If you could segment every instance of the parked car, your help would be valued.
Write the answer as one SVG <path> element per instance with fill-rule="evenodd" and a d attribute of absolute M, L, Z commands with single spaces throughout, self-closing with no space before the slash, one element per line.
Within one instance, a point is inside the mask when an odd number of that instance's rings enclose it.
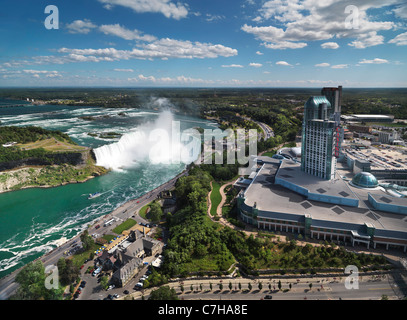
<path fill-rule="evenodd" d="M 123 294 L 124 293 L 125 294 L 129 294 L 129 291 L 128 290 L 124 290 Z"/>
<path fill-rule="evenodd" d="M 272 299 L 272 295 L 267 295 L 263 298 L 266 300 L 271 300 Z"/>

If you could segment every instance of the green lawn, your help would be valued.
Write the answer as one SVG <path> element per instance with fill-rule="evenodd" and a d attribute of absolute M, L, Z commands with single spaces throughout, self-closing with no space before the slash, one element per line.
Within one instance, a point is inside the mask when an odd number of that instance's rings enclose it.
<path fill-rule="evenodd" d="M 210 212 L 212 216 L 216 216 L 216 214 L 217 208 L 220 203 L 222 199 L 221 195 L 219 190 L 220 190 L 221 185 L 217 182 L 216 181 L 212 181 L 212 190 L 210 198 L 211 200 L 211 208 Z"/>
<path fill-rule="evenodd" d="M 210 271 L 224 271 L 228 270 L 233 263 L 236 263 L 233 257 L 230 253 L 228 256 L 220 255 L 207 255 L 206 257 L 198 258 L 194 258 L 189 262 L 184 265 L 186 270 L 189 272 Z"/>
<path fill-rule="evenodd" d="M 147 210 L 150 205 L 150 203 L 146 205 L 140 209 L 139 213 L 140 217 L 147 220 L 146 214 Z"/>
<path fill-rule="evenodd" d="M 95 243 L 92 246 L 92 248 L 88 250 L 78 254 L 73 255 L 72 258 L 74 264 L 79 267 L 83 265 L 85 260 L 89 259 L 90 258 L 90 254 L 100 248 L 100 245 Z"/>
<path fill-rule="evenodd" d="M 108 234 L 107 234 L 102 237 L 102 238 L 109 242 L 109 241 L 113 240 L 116 236 Z"/>
<path fill-rule="evenodd" d="M 133 219 L 128 219 L 118 226 L 112 230 L 114 232 L 118 234 L 120 234 L 125 230 L 129 229 L 138 223 Z"/>

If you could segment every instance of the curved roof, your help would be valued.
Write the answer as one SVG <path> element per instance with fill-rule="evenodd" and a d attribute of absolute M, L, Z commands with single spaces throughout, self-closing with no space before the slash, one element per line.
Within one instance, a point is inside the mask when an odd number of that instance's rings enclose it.
<path fill-rule="evenodd" d="M 271 157 L 274 159 L 285 159 L 285 157 L 279 154 L 276 154 Z"/>
<path fill-rule="evenodd" d="M 306 108 L 319 108 L 319 105 L 324 103 L 328 105 L 326 106 L 331 109 L 331 104 L 327 99 L 325 96 L 311 96 L 307 101 L 305 105 Z"/>
<path fill-rule="evenodd" d="M 353 184 L 360 187 L 367 188 L 374 188 L 378 186 L 378 182 L 375 176 L 372 174 L 368 172 L 360 172 L 354 176 L 352 180 L 352 184 Z"/>

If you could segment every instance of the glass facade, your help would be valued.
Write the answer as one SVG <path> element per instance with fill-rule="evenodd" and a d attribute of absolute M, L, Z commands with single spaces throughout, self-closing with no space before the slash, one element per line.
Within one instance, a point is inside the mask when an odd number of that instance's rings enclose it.
<path fill-rule="evenodd" d="M 368 172 L 361 172 L 359 173 L 353 177 L 352 182 L 353 185 L 358 186 L 364 188 L 374 188 L 378 186 L 378 182 L 374 175 Z"/>
<path fill-rule="evenodd" d="M 331 105 L 325 96 L 315 96 L 309 98 L 305 104 L 304 109 L 304 116 L 302 132 L 302 136 L 301 167 L 303 171 L 318 177 L 329 180 L 332 179 L 335 173 L 336 161 L 334 157 L 335 137 L 334 133 L 335 127 L 335 123 L 329 120 L 332 114 Z"/>

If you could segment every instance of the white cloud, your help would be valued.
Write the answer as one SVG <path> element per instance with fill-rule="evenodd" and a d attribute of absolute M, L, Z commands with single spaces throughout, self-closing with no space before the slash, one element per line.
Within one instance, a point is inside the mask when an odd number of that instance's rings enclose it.
<path fill-rule="evenodd" d="M 337 69 L 341 69 L 348 68 L 348 64 L 337 64 L 339 65 L 334 65 L 330 68 Z"/>
<path fill-rule="evenodd" d="M 163 77 L 159 78 L 152 76 L 145 76 L 141 74 L 136 77 L 126 79 L 130 82 L 145 83 L 153 83 L 159 85 L 204 85 L 213 84 L 216 82 L 212 80 L 206 80 L 198 78 L 187 77 L 183 75 L 174 77 L 173 78 L 169 77 Z"/>
<path fill-rule="evenodd" d="M 232 64 L 230 65 L 223 65 L 220 67 L 225 68 L 243 68 L 243 66 L 238 64 Z"/>
<path fill-rule="evenodd" d="M 298 2 L 294 0 L 295 1 L 290 0 L 286 1 L 282 0 L 275 0 L 271 1 L 266 1 L 262 7 L 259 11 L 261 19 L 268 19 L 273 18 L 281 22 L 294 21 L 302 17 L 302 15 L 299 11 L 304 9 L 304 6 Z"/>
<path fill-rule="evenodd" d="M 259 51 L 256 51 L 256 54 L 259 55 L 263 55 L 265 54 Z"/>
<path fill-rule="evenodd" d="M 106 48 L 94 49 L 90 48 L 84 49 L 79 49 L 61 48 L 57 50 L 57 53 L 62 55 L 38 56 L 32 57 L 31 60 L 13 60 L 4 63 L 10 66 L 15 67 L 25 65 L 34 65 L 61 64 L 77 62 L 88 62 L 115 61 L 135 59 L 148 60 L 158 59 L 167 60 L 171 58 L 188 59 L 199 59 L 223 57 L 229 57 L 237 55 L 238 50 L 218 44 L 184 41 L 165 38 L 148 43 L 141 44 L 131 50 L 120 50 L 113 48 Z"/>
<path fill-rule="evenodd" d="M 222 20 L 226 18 L 224 15 L 218 15 L 206 14 L 206 16 L 205 20 L 209 22 L 217 21 Z"/>
<path fill-rule="evenodd" d="M 376 58 L 372 60 L 369 60 L 363 59 L 358 63 L 363 64 L 384 64 L 389 63 L 389 61 L 385 59 Z"/>
<path fill-rule="evenodd" d="M 324 49 L 338 49 L 339 47 L 339 45 L 335 42 L 328 42 L 321 44 L 321 47 Z"/>
<path fill-rule="evenodd" d="M 273 26 L 263 27 L 255 27 L 245 24 L 241 29 L 248 33 L 254 34 L 257 39 L 264 41 L 263 45 L 267 48 L 274 49 L 296 49 L 305 47 L 307 44 L 303 42 L 296 42 L 288 41 L 284 40 L 284 30 L 280 29 Z"/>
<path fill-rule="evenodd" d="M 259 63 L 250 63 L 249 66 L 257 68 L 264 66 L 263 65 Z"/>
<path fill-rule="evenodd" d="M 187 6 L 181 3 L 177 2 L 176 4 L 168 0 L 97 0 L 104 4 L 106 9 L 110 9 L 114 6 L 121 6 L 129 8 L 138 13 L 145 13 L 149 12 L 154 13 L 159 13 L 163 14 L 166 18 L 172 18 L 178 20 L 187 17 L 188 13 Z"/>
<path fill-rule="evenodd" d="M 383 43 L 384 41 L 384 37 L 380 35 L 379 35 L 374 31 L 372 31 L 365 35 L 360 35 L 357 40 L 355 40 L 347 45 L 352 46 L 358 49 L 365 49 L 363 48 L 379 45 Z"/>
<path fill-rule="evenodd" d="M 407 32 L 403 33 L 398 35 L 394 38 L 387 42 L 389 43 L 393 43 L 397 45 L 398 46 L 407 45 Z"/>
<path fill-rule="evenodd" d="M 136 29 L 132 30 L 126 29 L 128 28 L 123 27 L 118 24 L 113 24 L 115 25 L 101 25 L 99 28 L 100 31 L 107 35 L 113 35 L 122 38 L 126 40 L 139 40 L 146 41 L 150 42 L 156 40 L 156 37 L 151 35 L 142 35 L 142 32 Z"/>
<path fill-rule="evenodd" d="M 41 78 L 40 75 L 44 75 L 45 77 L 50 78 L 62 77 L 62 75 L 57 71 L 38 70 L 33 70 L 29 69 L 31 70 L 22 70 L 23 73 L 32 75 L 35 78 Z M 19 74 L 22 72 L 16 72 Z"/>
<path fill-rule="evenodd" d="M 289 66 L 293 66 L 285 61 L 279 61 L 275 63 L 277 64 L 275 65 Z"/>
<path fill-rule="evenodd" d="M 84 19 L 86 20 L 76 20 L 71 23 L 66 25 L 66 29 L 67 28 L 69 33 L 74 33 L 87 34 L 93 29 L 97 27 L 95 24 L 93 24 L 90 20 Z"/>
<path fill-rule="evenodd" d="M 345 22 L 350 13 L 345 13 L 345 8 L 349 5 L 355 5 L 354 0 L 332 0 L 328 1 L 306 0 L 274 0 L 264 2 L 261 8 L 258 12 L 260 17 L 255 21 L 260 21 L 275 20 L 279 22 L 272 25 L 258 27 L 245 24 L 240 28 L 245 32 L 252 34 L 259 40 L 265 42 L 265 47 L 272 49 L 297 49 L 306 46 L 308 41 L 316 41 L 327 40 L 337 38 L 348 38 L 355 39 L 349 45 L 359 49 L 382 44 L 385 38 L 377 33 L 396 28 L 396 23 L 392 21 L 381 21 L 377 18 L 373 20 L 366 12 L 370 9 L 386 7 L 390 5 L 403 3 L 402 0 L 389 0 L 385 2 L 378 0 L 366 0 L 356 3 L 358 10 L 358 27 L 348 29 Z M 399 15 L 404 13 L 404 7 L 398 11 Z M 328 45 L 327 48 L 334 48 Z"/>
<path fill-rule="evenodd" d="M 114 71 L 119 72 L 134 72 L 134 70 L 132 69 L 121 69 L 118 68 L 114 69 Z"/>
<path fill-rule="evenodd" d="M 319 63 L 321 64 L 316 64 L 315 67 L 328 67 L 331 65 L 328 63 Z"/>
<path fill-rule="evenodd" d="M 407 19 L 407 4 L 405 3 L 401 5 L 400 6 L 393 10 L 396 16 L 402 19 Z"/>
<path fill-rule="evenodd" d="M 265 43 L 261 44 L 263 45 L 267 48 L 274 49 L 299 49 L 303 48 L 307 46 L 307 43 L 301 42 L 297 42 L 283 41 L 275 44 L 271 43 Z"/>

